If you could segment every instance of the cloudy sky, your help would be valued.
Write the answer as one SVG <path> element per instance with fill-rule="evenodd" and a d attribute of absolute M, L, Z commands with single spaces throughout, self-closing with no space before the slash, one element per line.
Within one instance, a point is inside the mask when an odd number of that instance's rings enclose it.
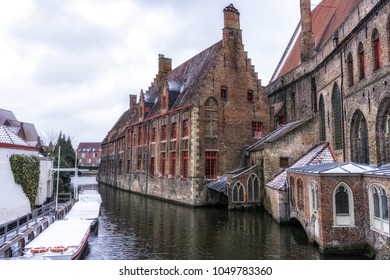
<path fill-rule="evenodd" d="M 239 10 L 245 48 L 265 86 L 268 83 L 291 36 L 299 21 L 299 0 L 242 0 L 235 2 L 220 0 L 198 0 L 194 1 L 174 0 L 14 0 L 0 2 L 0 109 L 12 110 L 18 120 L 33 123 L 44 139 L 61 131 L 72 138 L 75 148 L 80 141 L 101 141 L 122 113 L 127 109 L 129 102 L 129 94 L 139 94 L 141 89 L 147 89 L 157 73 L 158 53 L 171 58 L 174 68 L 221 39 L 223 24 L 223 8 L 232 3 Z M 312 0 L 313 7 L 320 1 Z"/>

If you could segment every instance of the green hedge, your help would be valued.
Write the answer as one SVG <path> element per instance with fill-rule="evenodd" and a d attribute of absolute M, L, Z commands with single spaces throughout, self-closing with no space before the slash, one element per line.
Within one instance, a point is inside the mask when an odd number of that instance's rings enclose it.
<path fill-rule="evenodd" d="M 39 185 L 40 169 L 40 162 L 38 156 L 30 156 L 19 154 L 11 155 L 10 160 L 11 169 L 13 173 L 14 177 L 16 183 L 21 185 L 24 192 L 30 201 L 31 209 L 35 209 L 35 201 Z"/>

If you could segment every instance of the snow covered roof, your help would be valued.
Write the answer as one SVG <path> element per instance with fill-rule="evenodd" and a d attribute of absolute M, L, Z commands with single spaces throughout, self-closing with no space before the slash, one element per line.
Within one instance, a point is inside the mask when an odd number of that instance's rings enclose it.
<path fill-rule="evenodd" d="M 310 166 L 314 166 L 319 164 L 330 163 L 336 162 L 331 151 L 328 143 L 322 143 L 315 146 L 299 159 L 289 168 L 293 170 Z M 281 190 L 285 188 L 285 184 L 287 179 L 287 171 L 290 169 L 285 169 L 272 178 L 270 181 L 266 183 L 266 186 L 275 189 Z"/>
<path fill-rule="evenodd" d="M 17 145 L 20 146 L 29 146 L 26 142 L 19 137 L 7 127 L 3 125 L 0 125 L 0 143 L 7 144 Z"/>

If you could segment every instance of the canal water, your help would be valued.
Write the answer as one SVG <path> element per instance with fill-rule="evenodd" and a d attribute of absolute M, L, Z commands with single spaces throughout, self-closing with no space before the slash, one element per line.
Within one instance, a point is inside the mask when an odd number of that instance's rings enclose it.
<path fill-rule="evenodd" d="M 203 260 L 207 259 L 224 260 L 245 260 L 264 259 L 271 260 L 278 259 L 289 260 L 296 259 L 301 260 L 324 259 L 317 247 L 309 244 L 303 229 L 299 226 L 289 225 L 280 225 L 274 222 L 265 211 L 241 212 L 229 211 L 225 208 L 191 208 L 145 197 L 116 189 L 105 185 L 99 185 L 99 190 L 102 197 L 102 209 L 99 221 L 98 233 L 89 238 L 89 251 L 85 258 L 91 260 Z"/>

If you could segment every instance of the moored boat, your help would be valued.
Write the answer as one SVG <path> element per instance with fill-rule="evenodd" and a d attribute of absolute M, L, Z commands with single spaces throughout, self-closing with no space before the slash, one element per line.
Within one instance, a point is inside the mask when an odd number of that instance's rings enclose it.
<path fill-rule="evenodd" d="M 100 209 L 102 200 L 100 195 L 97 191 L 93 190 L 85 190 L 79 194 L 79 199 L 73 206 L 65 218 L 67 220 L 76 218 L 77 219 L 81 219 L 88 220 L 91 224 L 91 230 L 94 231 L 96 230 L 98 223 L 98 218 L 100 214 Z"/>
<path fill-rule="evenodd" d="M 68 220 L 62 220 L 56 221 L 24 247 L 24 259 L 32 258 L 32 257 L 45 259 L 58 260 L 73 260 L 82 258 L 88 246 L 88 238 L 90 234 L 90 221 L 79 219 L 72 219 Z"/>

